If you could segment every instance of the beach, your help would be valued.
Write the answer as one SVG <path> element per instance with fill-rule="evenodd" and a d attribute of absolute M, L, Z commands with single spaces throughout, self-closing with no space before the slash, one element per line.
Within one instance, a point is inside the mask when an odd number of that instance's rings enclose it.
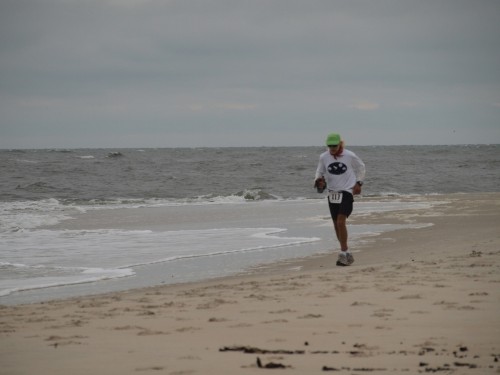
<path fill-rule="evenodd" d="M 0 306 L 0 374 L 170 374 L 251 374 L 273 371 L 290 374 L 317 374 L 331 372 L 342 374 L 391 373 L 500 374 L 500 193 L 471 193 L 429 196 L 425 199 L 440 201 L 429 210 L 410 210 L 356 216 L 355 212 L 349 221 L 353 224 L 427 224 L 423 226 L 385 232 L 361 241 L 352 267 L 335 267 L 336 254 L 330 253 L 268 264 L 237 275 L 205 281 L 167 285 L 22 305 Z M 372 198 L 376 202 L 391 201 L 391 197 Z"/>

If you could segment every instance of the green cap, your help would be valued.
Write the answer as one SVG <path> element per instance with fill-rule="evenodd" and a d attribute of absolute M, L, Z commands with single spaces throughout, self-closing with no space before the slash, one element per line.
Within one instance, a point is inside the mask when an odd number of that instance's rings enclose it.
<path fill-rule="evenodd" d="M 327 146 L 332 145 L 336 145 L 340 144 L 341 140 L 340 135 L 336 133 L 332 133 L 327 136 L 326 143 Z"/>

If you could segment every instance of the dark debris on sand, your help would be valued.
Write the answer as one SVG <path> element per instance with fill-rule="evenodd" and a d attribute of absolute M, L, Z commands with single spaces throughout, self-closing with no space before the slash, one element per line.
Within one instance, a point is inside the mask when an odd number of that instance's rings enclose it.
<path fill-rule="evenodd" d="M 256 361 L 259 368 L 272 369 L 278 369 L 291 368 L 291 366 L 287 366 L 280 363 L 278 363 L 270 362 L 266 364 L 262 364 L 262 362 L 258 356 Z"/>
<path fill-rule="evenodd" d="M 446 356 L 450 359 L 452 354 L 454 360 L 449 363 L 444 363 L 443 365 L 431 366 L 425 361 L 421 361 L 415 364 L 419 367 L 419 372 L 431 373 L 456 371 L 457 368 L 480 369 L 482 366 L 466 360 L 469 356 L 472 360 L 468 346 L 459 345 L 457 349 L 451 353 L 447 352 L 444 348 L 440 353 L 434 348 L 429 346 L 421 347 L 419 351 L 412 353 L 422 357 L 430 355 L 434 357 L 439 356 Z M 278 355 L 305 355 L 306 351 L 301 349 L 297 350 L 275 349 L 272 350 L 249 346 L 241 345 L 236 345 L 232 346 L 224 346 L 219 349 L 220 352 L 240 352 L 248 354 L 260 354 L 265 355 L 269 354 Z M 342 366 L 340 367 L 332 367 L 326 365 L 322 367 L 322 371 L 332 371 L 379 372 L 388 371 L 384 368 L 376 368 L 368 367 L 354 368 Z M 293 368 L 290 366 L 273 362 L 263 363 L 261 359 L 257 357 L 257 367 L 263 369 L 278 369 Z M 339 354 L 340 352 L 336 350 L 315 350 L 306 352 L 312 354 Z M 367 354 L 362 350 L 347 350 L 343 352 L 356 357 L 363 357 Z M 498 363 L 500 358 L 500 354 L 491 354 L 494 363 Z M 358 349 L 365 348 L 361 345 L 355 344 L 354 347 Z M 407 351 L 400 351 L 399 354 L 407 355 Z M 393 351 L 385 354 L 398 354 L 398 352 Z M 303 345 L 309 346 L 309 341 Z M 488 368 L 494 368 L 493 363 Z M 477 359 L 477 355 L 472 358 Z"/>

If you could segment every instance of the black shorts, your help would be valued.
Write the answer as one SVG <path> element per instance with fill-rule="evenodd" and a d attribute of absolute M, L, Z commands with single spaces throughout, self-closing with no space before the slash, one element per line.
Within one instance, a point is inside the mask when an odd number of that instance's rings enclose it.
<path fill-rule="evenodd" d="M 349 217 L 353 210 L 353 204 L 354 200 L 353 196 L 350 192 L 346 191 L 342 191 L 343 194 L 341 203 L 339 204 L 334 203 L 330 203 L 329 197 L 328 199 L 329 207 L 332 219 L 335 221 L 340 213 L 341 214 L 346 215 L 344 216 Z"/>

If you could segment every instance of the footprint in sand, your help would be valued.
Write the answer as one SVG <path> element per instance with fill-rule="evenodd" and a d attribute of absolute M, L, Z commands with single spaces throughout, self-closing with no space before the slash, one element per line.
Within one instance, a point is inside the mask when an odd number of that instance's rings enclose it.
<path fill-rule="evenodd" d="M 324 317 L 320 314 L 305 314 L 307 315 L 299 316 L 298 319 L 311 319 L 320 318 Z"/>
<path fill-rule="evenodd" d="M 416 294 L 412 295 L 404 295 L 400 297 L 398 298 L 402 300 L 417 299 L 422 299 L 422 298 L 419 294 Z"/>
<path fill-rule="evenodd" d="M 457 310 L 475 310 L 476 308 L 472 306 L 468 305 L 459 305 L 459 303 L 455 302 L 440 301 L 433 304 L 436 305 L 441 306 L 445 309 L 450 310 L 452 309 Z"/>
<path fill-rule="evenodd" d="M 234 325 L 228 327 L 231 328 L 246 328 L 251 327 L 254 325 L 247 323 L 241 323 Z"/>
<path fill-rule="evenodd" d="M 138 336 L 143 336 L 160 335 L 166 335 L 170 334 L 169 332 L 161 331 L 154 331 L 147 329 L 144 330 L 137 333 Z"/>
<path fill-rule="evenodd" d="M 276 314 L 293 313 L 297 311 L 290 309 L 289 309 L 281 309 L 283 310 L 269 311 L 269 314 Z"/>
<path fill-rule="evenodd" d="M 190 332 L 201 330 L 201 328 L 193 327 L 182 327 L 178 329 L 176 329 L 176 331 L 181 333 Z"/>
<path fill-rule="evenodd" d="M 209 318 L 208 322 L 215 323 L 226 322 L 230 320 L 226 318 L 221 318 L 211 317 L 213 318 Z"/>
<path fill-rule="evenodd" d="M 49 346 L 53 346 L 54 348 L 58 348 L 59 346 L 74 345 L 82 345 L 85 344 L 81 341 L 76 341 L 73 339 L 82 339 L 89 338 L 86 336 L 77 335 L 66 337 L 65 337 L 53 335 L 44 340 L 50 342 Z"/>
<path fill-rule="evenodd" d="M 373 304 L 368 302 L 360 302 L 356 301 L 352 303 L 351 306 L 373 306 Z"/>
<path fill-rule="evenodd" d="M 149 371 L 161 371 L 165 369 L 165 367 L 161 366 L 153 366 L 149 367 L 145 367 L 137 368 L 135 370 L 136 372 Z"/>
<path fill-rule="evenodd" d="M 383 318 L 391 317 L 394 310 L 392 309 L 378 309 L 380 310 L 375 310 L 373 314 L 371 316 Z"/>
<path fill-rule="evenodd" d="M 288 323 L 288 320 L 284 319 L 275 319 L 277 320 L 264 321 L 260 323 L 265 324 L 282 323 Z"/>
<path fill-rule="evenodd" d="M 217 307 L 221 305 L 228 304 L 233 304 L 238 303 L 234 301 L 230 301 L 222 299 L 214 299 L 213 301 L 205 302 L 207 303 L 200 304 L 195 308 L 200 309 L 212 309 Z"/>

